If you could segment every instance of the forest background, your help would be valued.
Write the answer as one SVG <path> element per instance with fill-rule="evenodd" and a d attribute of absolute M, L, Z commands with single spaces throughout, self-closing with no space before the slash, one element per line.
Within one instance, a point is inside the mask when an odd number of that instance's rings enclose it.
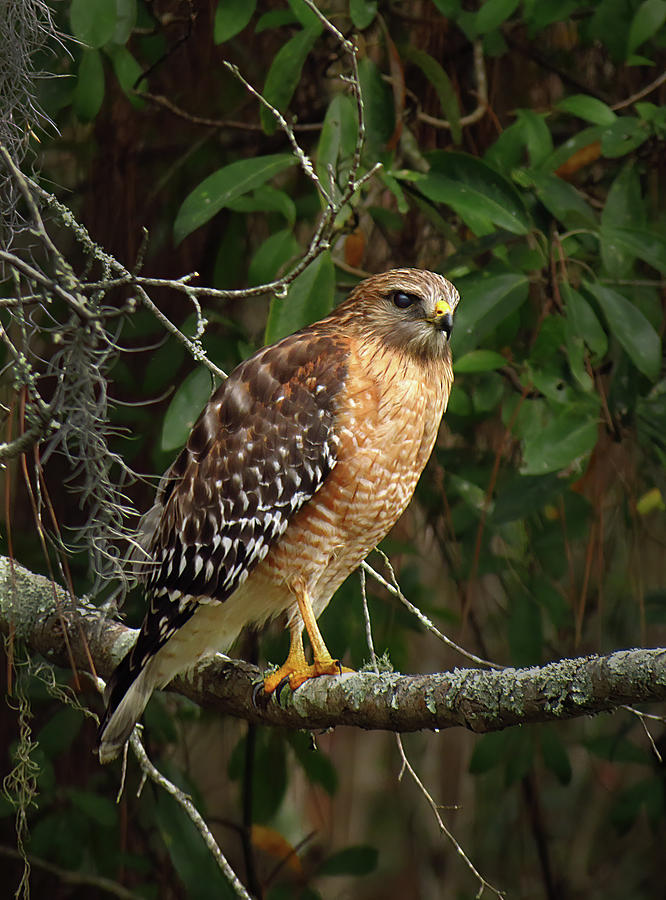
<path fill-rule="evenodd" d="M 151 502 L 157 479 L 182 445 L 215 380 L 260 346 L 324 315 L 363 275 L 402 265 L 430 268 L 453 280 L 462 295 L 454 332 L 455 384 L 439 441 L 410 509 L 382 546 L 396 575 L 377 554 L 368 561 L 389 583 L 352 576 L 321 618 L 327 643 L 348 665 L 427 674 L 473 665 L 435 631 L 497 666 L 530 667 L 569 657 L 608 657 L 573 674 L 565 711 L 539 701 L 531 719 L 517 703 L 510 720 L 479 714 L 477 733 L 457 727 L 403 736 L 348 727 L 309 731 L 220 715 L 178 694 L 160 694 L 147 707 L 143 739 L 150 758 L 169 781 L 191 796 L 211 836 L 253 897 L 468 897 L 501 889 L 513 898 L 654 898 L 662 895 L 666 811 L 663 707 L 630 704 L 666 696 L 662 654 L 627 656 L 628 689 L 608 689 L 621 648 L 658 648 L 666 643 L 666 383 L 662 345 L 665 324 L 666 4 L 663 0 L 513 0 L 326 3 L 286 2 L 179 0 L 21 0 L 0 10 L 3 219 L 0 364 L 4 364 L 0 555 L 0 624 L 7 635 L 6 702 L 0 709 L 6 790 L 0 802 L 0 878 L 19 896 L 62 898 L 216 898 L 240 894 L 183 802 L 152 781 L 135 796 L 148 764 L 129 757 L 124 794 L 118 765 L 102 769 L 91 754 L 96 724 L 82 710 L 102 708 L 92 678 L 74 674 L 25 612 L 31 582 L 8 558 L 113 612 L 126 584 L 119 569 L 122 537 Z M 286 656 L 286 638 L 278 627 L 244 637 L 236 655 L 261 666 Z M 129 625 L 142 619 L 142 594 L 134 588 L 122 608 Z M 574 714 L 612 708 L 615 713 L 546 722 Z"/>

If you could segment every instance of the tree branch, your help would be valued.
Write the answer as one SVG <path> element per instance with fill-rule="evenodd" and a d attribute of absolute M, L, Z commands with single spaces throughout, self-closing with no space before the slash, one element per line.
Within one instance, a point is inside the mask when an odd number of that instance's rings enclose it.
<path fill-rule="evenodd" d="M 426 675 L 364 672 L 309 681 L 294 693 L 284 689 L 279 699 L 259 697 L 255 706 L 252 693 L 262 674 L 256 666 L 219 656 L 206 658 L 187 675 L 176 678 L 169 688 L 190 698 L 199 705 L 261 724 L 292 728 L 316 729 L 345 725 L 402 732 L 462 726 L 479 733 L 515 725 L 574 718 L 615 709 L 625 705 L 666 700 L 666 648 L 620 650 L 608 655 L 562 660 L 538 667 L 500 670 L 464 669 Z M 89 670 L 91 658 L 99 675 L 106 678 L 131 645 L 137 632 L 107 618 L 97 609 L 83 600 L 74 605 L 65 591 L 47 580 L 0 556 L 0 631 L 8 634 L 11 628 L 33 650 L 57 665 L 69 665 L 63 626 L 67 631 L 74 659 L 81 670 Z"/>

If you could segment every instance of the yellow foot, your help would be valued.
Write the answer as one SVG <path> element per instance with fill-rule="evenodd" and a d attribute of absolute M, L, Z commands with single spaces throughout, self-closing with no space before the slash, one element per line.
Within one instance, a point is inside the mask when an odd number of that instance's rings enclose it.
<path fill-rule="evenodd" d="M 279 686 L 288 682 L 291 689 L 295 690 L 308 680 L 323 675 L 336 675 L 355 671 L 342 665 L 339 661 L 329 657 L 317 659 L 311 666 L 306 664 L 295 667 L 288 660 L 277 670 L 264 679 L 264 692 L 268 695 L 274 692 Z"/>

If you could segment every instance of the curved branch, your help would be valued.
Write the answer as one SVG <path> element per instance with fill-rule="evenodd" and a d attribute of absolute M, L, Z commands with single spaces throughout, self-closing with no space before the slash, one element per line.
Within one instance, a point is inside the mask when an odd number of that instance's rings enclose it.
<path fill-rule="evenodd" d="M 187 675 L 176 678 L 169 688 L 188 697 L 200 705 L 256 723 L 283 727 L 316 729 L 345 725 L 402 732 L 462 726 L 480 733 L 515 725 L 568 719 L 616 709 L 624 705 L 666 700 L 666 648 L 621 650 L 608 655 L 562 660 L 537 667 L 500 670 L 463 669 L 427 675 L 363 672 L 309 681 L 294 693 L 284 689 L 279 697 L 253 702 L 252 694 L 262 672 L 254 665 L 220 656 L 206 658 Z M 61 587 L 54 589 L 50 581 L 0 556 L 0 630 L 6 634 L 11 630 L 32 649 L 58 665 L 68 666 L 64 630 L 65 626 L 76 664 L 86 671 L 92 658 L 98 674 L 106 678 L 134 640 L 136 632 L 119 623 L 105 618 L 100 611 L 81 600 L 75 606 Z"/>

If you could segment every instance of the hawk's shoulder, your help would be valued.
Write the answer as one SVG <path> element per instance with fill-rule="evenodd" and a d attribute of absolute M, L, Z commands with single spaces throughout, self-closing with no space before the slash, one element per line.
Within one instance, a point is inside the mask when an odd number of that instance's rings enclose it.
<path fill-rule="evenodd" d="M 145 580 L 152 596 L 175 593 L 222 601 L 244 580 L 253 566 L 265 556 L 272 542 L 284 531 L 291 516 L 319 489 L 336 462 L 338 440 L 335 427 L 336 416 L 347 373 L 348 345 L 345 338 L 317 328 L 304 330 L 262 350 L 239 365 L 213 395 L 196 422 L 186 445 L 164 478 L 157 500 L 157 525 L 150 544 L 151 563 Z"/>

